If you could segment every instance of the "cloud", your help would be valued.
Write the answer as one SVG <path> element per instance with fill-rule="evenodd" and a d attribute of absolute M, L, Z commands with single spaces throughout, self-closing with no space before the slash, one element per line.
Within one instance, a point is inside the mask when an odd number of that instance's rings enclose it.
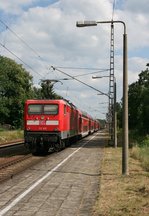
<path fill-rule="evenodd" d="M 17 15 L 22 13 L 23 11 L 23 7 L 31 5 L 32 3 L 36 1 L 37 0 L 20 0 L 22 1 L 18 0 L 8 0 L 6 1 L 2 0 L 0 6 L 0 10 L 1 10 L 8 14 L 15 14 Z"/>
<path fill-rule="evenodd" d="M 110 67 L 110 24 L 99 25 L 95 27 L 83 28 L 76 28 L 76 21 L 81 20 L 111 20 L 112 17 L 113 1 L 109 0 L 78 0 L 80 1 L 72 0 L 46 1 L 29 0 L 23 1 L 18 0 L 12 1 L 4 1 L 0 6 L 0 10 L 9 13 L 17 14 L 15 21 L 10 25 L 11 29 L 33 49 L 31 49 L 23 43 L 7 29 L 1 30 L 0 34 L 1 38 L 1 42 L 25 62 L 33 68 L 33 71 L 25 65 L 26 69 L 30 71 L 34 78 L 34 83 L 38 84 L 42 78 L 55 79 L 60 79 L 68 77 L 62 73 L 50 69 L 51 65 L 58 67 L 61 66 L 67 67 L 90 68 L 100 68 L 106 69 Z M 140 56 L 138 51 L 136 55 L 136 50 L 144 49 L 144 47 L 148 47 L 149 35 L 149 23 L 148 14 L 144 5 L 140 5 L 140 2 L 135 2 L 134 11 L 130 1 L 122 1 L 122 8 L 120 2 L 115 9 L 114 14 L 114 19 L 118 20 L 122 20 L 126 23 L 128 38 L 128 54 L 131 52 L 128 63 L 129 79 L 129 83 L 134 82 L 137 78 L 137 73 L 144 68 L 148 59 Z M 75 81 L 63 81 L 63 86 L 59 83 L 54 85 L 57 92 L 68 98 L 82 109 L 87 107 L 86 111 L 90 112 L 91 106 L 95 110 L 99 105 L 99 101 L 107 102 L 108 97 L 102 96 L 97 96 L 97 92 Z M 118 93 L 118 101 L 122 96 L 122 83 L 123 75 L 122 71 L 123 65 L 123 26 L 119 24 L 114 25 L 115 33 L 114 43 L 115 49 L 115 75 L 117 79 Z M 77 78 L 102 91 L 107 93 L 109 88 L 108 79 L 91 80 L 92 75 Z M 73 76 L 85 73 L 91 72 L 90 70 L 76 69 L 77 70 L 62 68 L 63 71 Z M 3 48 L 1 48 L 0 53 L 16 59 L 20 64 L 20 61 L 9 53 Z M 104 72 L 95 75 L 107 75 L 109 72 Z M 8 15 L 7 20 L 10 20 Z M 88 104 L 91 100 L 91 105 Z M 146 50 L 146 55 L 148 54 Z"/>

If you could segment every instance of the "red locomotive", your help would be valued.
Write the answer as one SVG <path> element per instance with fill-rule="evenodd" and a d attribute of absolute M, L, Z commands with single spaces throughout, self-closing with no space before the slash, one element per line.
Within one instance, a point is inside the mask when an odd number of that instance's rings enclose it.
<path fill-rule="evenodd" d="M 55 151 L 57 151 L 68 146 L 71 139 L 76 140 L 89 134 L 90 134 L 99 129 L 99 123 L 97 120 L 93 120 L 88 114 L 83 112 L 79 110 L 72 104 L 65 100 L 27 100 L 25 104 L 24 115 L 24 137 L 26 146 L 33 154 L 37 154 L 43 151 L 47 153 L 51 147 Z"/>

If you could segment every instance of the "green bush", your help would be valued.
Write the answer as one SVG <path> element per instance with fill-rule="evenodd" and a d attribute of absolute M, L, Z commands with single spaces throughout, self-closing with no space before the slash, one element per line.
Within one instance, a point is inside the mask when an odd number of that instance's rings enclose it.
<path fill-rule="evenodd" d="M 149 135 L 147 135 L 144 139 L 139 142 L 139 147 L 149 147 Z"/>

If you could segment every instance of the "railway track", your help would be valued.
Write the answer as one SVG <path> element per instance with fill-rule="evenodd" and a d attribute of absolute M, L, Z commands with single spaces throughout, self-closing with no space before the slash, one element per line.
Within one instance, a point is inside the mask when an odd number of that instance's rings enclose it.
<path fill-rule="evenodd" d="M 29 153 L 24 147 L 22 140 L 21 141 L 13 142 L 2 144 L 0 146 L 0 182 L 1 182 L 8 179 L 12 179 L 14 175 L 26 169 L 43 160 L 45 159 L 42 157 L 36 157 Z"/>
<path fill-rule="evenodd" d="M 24 160 L 29 159 L 27 158 L 31 157 L 31 155 L 24 155 L 26 156 L 13 157 L 15 156 L 7 158 L 2 158 L 4 159 L 0 160 L 0 170 L 4 169 L 10 166 L 15 165 L 15 164 L 23 161 Z"/>
<path fill-rule="evenodd" d="M 0 145 L 0 182 L 5 181 L 3 180 L 13 179 L 14 176 L 19 173 L 23 171 L 28 168 L 32 167 L 34 165 L 47 159 L 53 151 L 49 152 L 49 154 L 43 157 L 43 155 L 39 156 L 34 156 L 29 152 L 28 152 L 24 146 L 24 143 L 20 142 L 12 142 L 2 145 L 2 148 Z"/>
<path fill-rule="evenodd" d="M 3 148 L 8 148 L 9 146 L 13 146 L 17 145 L 24 144 L 24 139 L 21 139 L 17 140 L 8 142 L 0 143 L 0 149 Z"/>

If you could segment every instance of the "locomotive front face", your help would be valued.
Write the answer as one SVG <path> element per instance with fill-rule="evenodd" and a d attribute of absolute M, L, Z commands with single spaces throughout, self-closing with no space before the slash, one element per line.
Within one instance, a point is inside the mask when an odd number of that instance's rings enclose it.
<path fill-rule="evenodd" d="M 34 101 L 36 102 L 32 102 L 26 103 L 25 110 L 25 128 L 24 133 L 25 143 L 26 147 L 30 149 L 31 152 L 40 152 L 42 148 L 46 153 L 50 147 L 57 145 L 55 144 L 60 143 L 60 127 L 59 108 L 59 104 L 57 103 L 49 103 L 45 101 Z"/>
<path fill-rule="evenodd" d="M 59 120 L 58 116 L 59 108 L 58 104 L 28 104 L 27 108 L 26 119 L 26 130 L 29 131 L 58 131 L 59 129 Z"/>

